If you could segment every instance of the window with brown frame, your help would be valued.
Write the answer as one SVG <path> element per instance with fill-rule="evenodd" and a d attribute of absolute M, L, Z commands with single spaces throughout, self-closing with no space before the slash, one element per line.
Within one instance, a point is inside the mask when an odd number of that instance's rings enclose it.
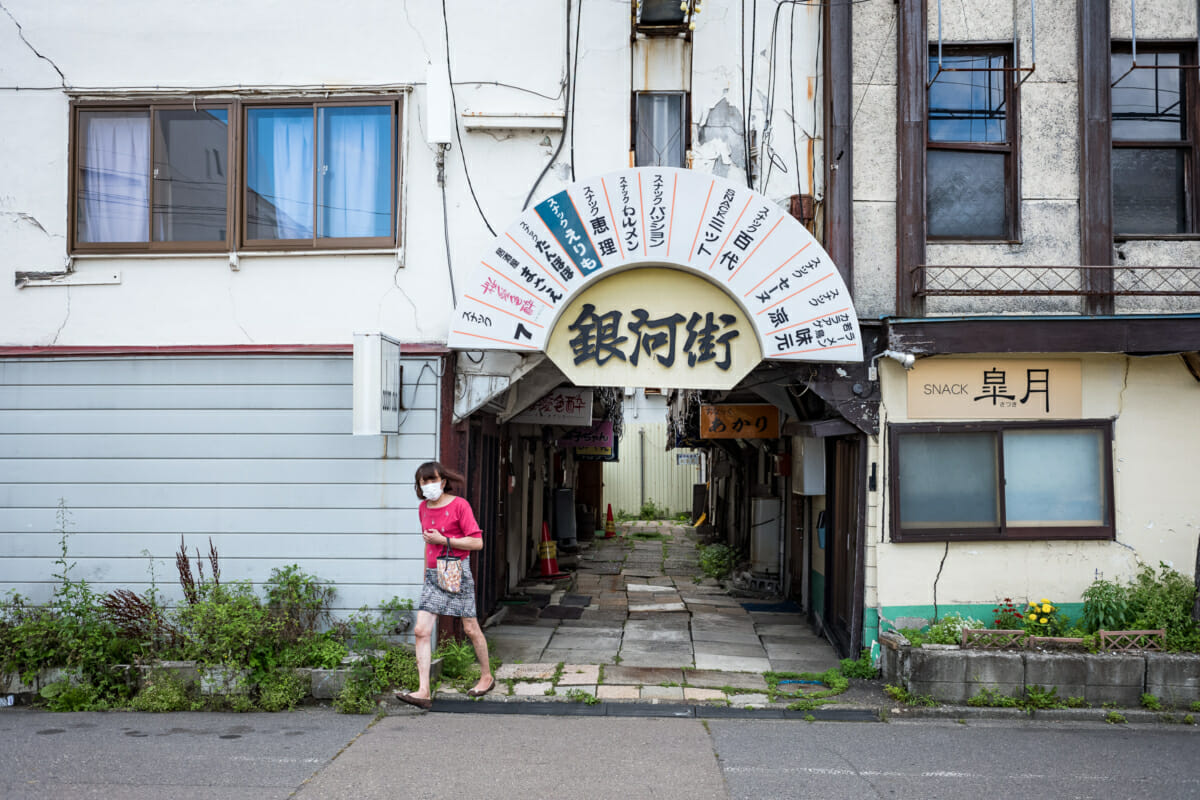
<path fill-rule="evenodd" d="M 86 253 L 155 251 L 178 252 L 226 251 L 234 248 L 295 249 L 393 247 L 397 240 L 398 153 L 399 109 L 395 99 L 294 101 L 248 104 L 237 102 L 172 102 L 133 104 L 77 104 L 73 109 L 72 252 Z"/>
<path fill-rule="evenodd" d="M 907 424 L 889 426 L 892 540 L 898 542 L 965 540 L 1042 539 L 1113 539 L 1112 424 L 1108 419 L 1038 423 L 1010 422 Z"/>
<path fill-rule="evenodd" d="M 1177 44 L 1139 44 L 1135 68 L 1131 43 L 1114 43 L 1111 62 L 1113 232 L 1117 235 L 1173 235 L 1197 232 L 1196 210 L 1193 192 L 1198 179 L 1195 145 L 1197 141 L 1195 49 Z"/>
<path fill-rule="evenodd" d="M 225 250 L 230 243 L 232 172 L 229 155 L 233 150 L 230 104 L 168 104 L 91 106 L 79 105 L 74 110 L 74 152 L 72 222 L 73 246 L 76 251 Z"/>
<path fill-rule="evenodd" d="M 957 45 L 943 48 L 939 66 L 937 48 L 930 48 L 926 149 L 926 201 L 928 239 L 1011 240 L 1016 238 L 1017 175 L 1016 140 L 1017 121 L 1011 45 Z"/>

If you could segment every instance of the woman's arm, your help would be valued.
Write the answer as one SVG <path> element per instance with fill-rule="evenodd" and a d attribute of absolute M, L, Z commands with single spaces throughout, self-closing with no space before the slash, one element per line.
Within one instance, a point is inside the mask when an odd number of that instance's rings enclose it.
<path fill-rule="evenodd" d="M 445 537 L 447 542 L 452 549 L 472 551 L 483 550 L 483 544 L 482 537 L 462 536 L 464 537 Z"/>

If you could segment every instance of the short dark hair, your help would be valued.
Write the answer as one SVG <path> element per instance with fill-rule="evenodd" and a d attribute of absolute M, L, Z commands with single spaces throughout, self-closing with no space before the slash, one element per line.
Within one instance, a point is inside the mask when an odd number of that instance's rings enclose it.
<path fill-rule="evenodd" d="M 440 462 L 430 461 L 422 464 L 417 468 L 414 479 L 416 496 L 421 500 L 425 499 L 421 489 L 422 482 L 440 478 L 446 481 L 446 491 L 456 494 L 461 494 L 465 489 L 465 478 L 458 473 L 443 466 Z"/>

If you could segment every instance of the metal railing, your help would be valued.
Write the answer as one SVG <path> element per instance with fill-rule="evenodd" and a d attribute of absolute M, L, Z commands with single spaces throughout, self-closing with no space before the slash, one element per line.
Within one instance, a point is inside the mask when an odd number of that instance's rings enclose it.
<path fill-rule="evenodd" d="M 971 265 L 920 265 L 913 268 L 914 295 L 920 297 L 985 296 L 1108 296 L 1145 297 L 1200 296 L 1200 266 L 1040 266 L 1018 265 L 987 266 Z M 1095 275 L 1110 272 L 1111 281 L 1105 280 L 1103 289 L 1091 285 L 1088 274 Z"/>

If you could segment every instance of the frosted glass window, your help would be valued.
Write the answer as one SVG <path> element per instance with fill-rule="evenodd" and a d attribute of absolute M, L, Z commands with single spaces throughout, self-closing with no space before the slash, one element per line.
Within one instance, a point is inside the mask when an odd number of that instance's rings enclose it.
<path fill-rule="evenodd" d="M 1185 153 L 1179 149 L 1162 149 L 1114 148 L 1112 155 L 1113 221 L 1114 232 L 1118 234 L 1169 234 L 1184 233 L 1188 231 L 1185 180 Z"/>
<path fill-rule="evenodd" d="M 995 436 L 989 433 L 911 434 L 899 438 L 900 524 L 902 528 L 963 527 L 998 527 L 997 470 Z"/>
<path fill-rule="evenodd" d="M 1004 154 L 967 151 L 931 150 L 927 154 L 927 220 L 929 236 L 1002 238 L 1007 230 L 1006 191 L 1006 158 Z"/>
<path fill-rule="evenodd" d="M 1028 526 L 1041 524 L 1095 526 L 1105 524 L 1105 506 L 1102 449 L 1105 443 L 1102 433 L 1096 430 L 1055 430 L 1037 431 L 1005 431 L 1003 435 L 1006 518 L 1009 526 Z"/>

